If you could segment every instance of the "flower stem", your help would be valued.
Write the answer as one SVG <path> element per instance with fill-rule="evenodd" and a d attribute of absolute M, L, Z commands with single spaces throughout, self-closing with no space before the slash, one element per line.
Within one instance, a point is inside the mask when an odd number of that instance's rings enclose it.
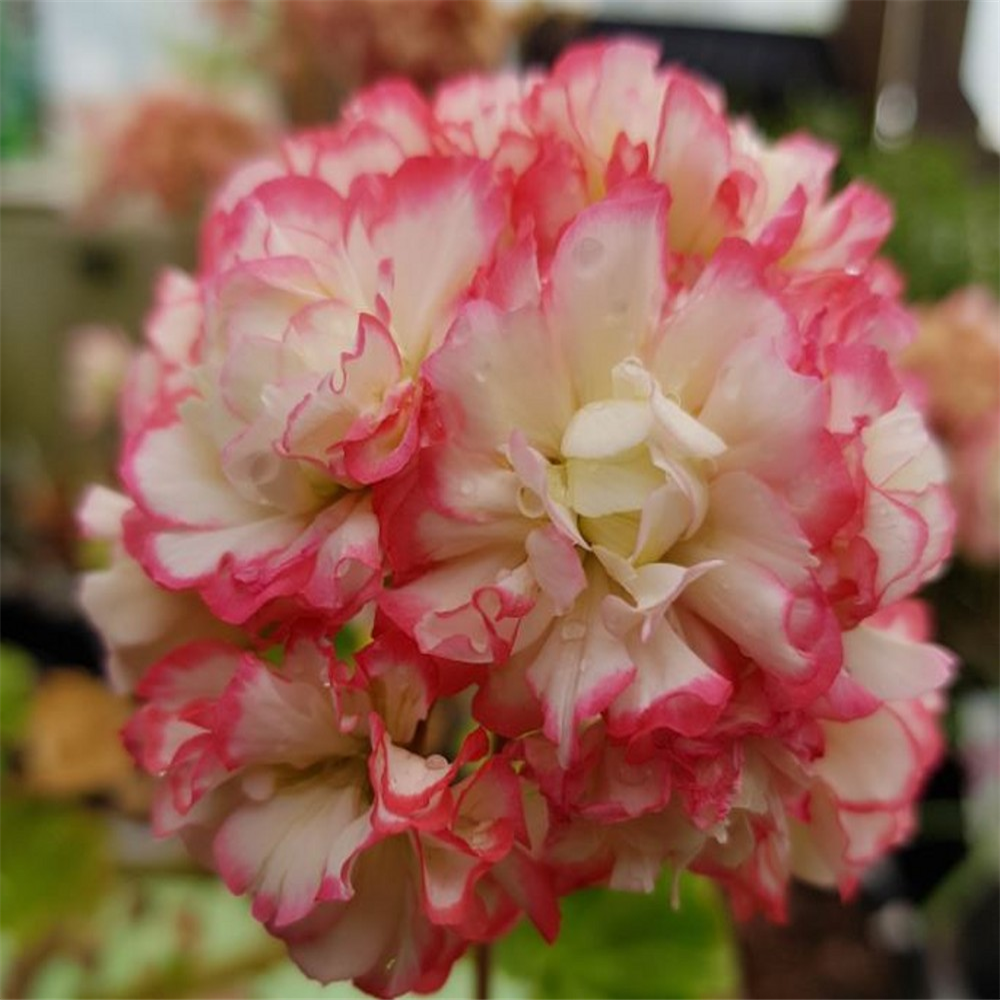
<path fill-rule="evenodd" d="M 490 993 L 491 957 L 491 947 L 489 943 L 481 943 L 476 946 L 475 953 L 476 985 L 476 1000 L 489 1000 Z"/>

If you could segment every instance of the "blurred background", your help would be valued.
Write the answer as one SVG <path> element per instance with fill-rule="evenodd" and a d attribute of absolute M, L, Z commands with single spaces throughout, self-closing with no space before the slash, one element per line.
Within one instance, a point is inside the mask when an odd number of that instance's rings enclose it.
<path fill-rule="evenodd" d="M 926 594 L 936 610 L 939 638 L 964 660 L 947 721 L 949 754 L 925 792 L 919 837 L 872 872 L 855 904 L 797 887 L 787 927 L 733 924 L 712 885 L 684 880 L 680 913 L 670 910 L 666 888 L 648 899 L 587 892 L 567 901 L 563 937 L 551 950 L 523 927 L 494 956 L 494 997 L 997 997 L 1000 883 L 1000 706 L 998 702 L 1000 515 L 1000 171 L 1000 0 L 579 0 L 575 3 L 469 0 L 5 0 L 0 3 L 0 499 L 0 630 L 0 986 L 5 997 L 334 997 L 359 995 L 349 987 L 320 988 L 302 977 L 218 880 L 198 873 L 174 845 L 153 843 L 144 826 L 150 792 L 124 755 L 116 735 L 129 707 L 101 684 L 101 648 L 74 605 L 74 576 L 101 556 L 76 538 L 73 510 L 83 484 L 114 479 L 115 396 L 162 266 L 194 267 L 198 213 L 218 182 L 242 159 L 270 148 L 285 129 L 330 121 L 353 90 L 386 75 L 406 75 L 427 91 L 457 72 L 549 63 L 573 39 L 626 32 L 655 38 L 666 56 L 723 83 L 735 112 L 751 114 L 769 135 L 804 128 L 839 145 L 843 154 L 837 181 L 865 177 L 894 199 L 898 223 L 886 251 L 904 272 L 922 332 L 908 359 L 951 460 L 960 522 L 959 552 L 950 569 Z M 460 963 L 442 996 L 471 995 L 474 972 Z"/>

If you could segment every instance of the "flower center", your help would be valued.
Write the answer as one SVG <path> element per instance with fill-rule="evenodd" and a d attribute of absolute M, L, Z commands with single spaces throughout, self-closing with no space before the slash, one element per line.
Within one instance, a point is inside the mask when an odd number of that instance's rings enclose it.
<path fill-rule="evenodd" d="M 704 521 L 708 504 L 707 482 L 717 456 L 725 450 L 725 442 L 667 397 L 637 359 L 628 359 L 615 367 L 614 397 L 587 403 L 576 412 L 565 429 L 560 447 L 561 459 L 548 468 L 548 496 L 572 514 L 580 534 L 590 546 L 605 548 L 637 565 L 659 560 L 676 543 L 692 536 Z"/>

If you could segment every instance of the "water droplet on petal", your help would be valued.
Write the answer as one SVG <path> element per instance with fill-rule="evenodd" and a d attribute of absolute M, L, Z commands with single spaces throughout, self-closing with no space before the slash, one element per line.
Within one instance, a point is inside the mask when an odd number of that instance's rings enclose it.
<path fill-rule="evenodd" d="M 342 559 L 337 565 L 335 571 L 336 578 L 341 579 L 345 578 L 351 573 L 353 566 L 353 561 L 348 559 Z"/>
<path fill-rule="evenodd" d="M 255 454 L 247 460 L 246 473 L 248 479 L 259 487 L 268 485 L 276 479 L 280 470 L 280 459 L 272 452 L 263 451 Z"/>
<path fill-rule="evenodd" d="M 605 250 L 604 245 L 594 237 L 585 237 L 574 247 L 573 254 L 576 263 L 582 270 L 591 270 L 597 266 L 603 258 Z"/>
<path fill-rule="evenodd" d="M 262 801 L 271 797 L 274 793 L 276 786 L 276 776 L 272 770 L 257 770 L 245 773 L 242 780 L 242 789 L 248 797 L 256 801 Z"/>
<path fill-rule="evenodd" d="M 518 490 L 517 497 L 517 505 L 520 512 L 523 516 L 533 519 L 541 517 L 545 512 L 545 505 L 541 498 L 531 488 L 522 485 Z"/>
<path fill-rule="evenodd" d="M 426 758 L 426 765 L 428 769 L 438 771 L 446 769 L 449 765 L 447 759 L 443 756 L 439 754 L 433 754 Z"/>

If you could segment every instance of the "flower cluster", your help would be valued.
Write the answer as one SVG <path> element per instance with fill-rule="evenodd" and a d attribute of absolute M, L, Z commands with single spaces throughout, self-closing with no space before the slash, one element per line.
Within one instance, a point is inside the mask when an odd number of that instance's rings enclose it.
<path fill-rule="evenodd" d="M 971 286 L 956 291 L 938 303 L 917 308 L 918 336 L 901 358 L 903 367 L 917 382 L 912 391 L 922 397 L 927 420 L 944 445 L 951 469 L 951 485 L 958 516 L 956 546 L 966 559 L 988 566 L 1000 563 L 1000 300 L 986 287 Z"/>
<path fill-rule="evenodd" d="M 592 883 L 648 891 L 664 867 L 704 872 L 728 886 L 737 911 L 780 915 L 791 875 L 850 893 L 866 866 L 912 830 L 912 802 L 939 749 L 936 720 L 952 657 L 927 641 L 926 613 L 910 596 L 947 558 L 953 532 L 941 457 L 893 367 L 912 331 L 891 269 L 873 257 L 891 222 L 885 202 L 860 184 L 831 195 L 832 150 L 803 135 L 768 145 L 748 123 L 727 119 L 718 91 L 679 70 L 658 68 L 655 49 L 622 41 L 574 48 L 545 76 L 463 79 L 427 101 L 404 83 L 386 83 L 355 98 L 336 127 L 288 138 L 277 158 L 248 165 L 222 191 L 204 228 L 199 274 L 165 276 L 124 401 L 123 495 L 95 489 L 82 510 L 86 527 L 115 546 L 111 567 L 86 579 L 82 599 L 107 636 L 113 677 L 143 701 L 125 733 L 137 762 L 161 779 L 154 820 L 217 870 L 313 977 L 351 979 L 380 996 L 436 986 L 469 943 L 493 940 L 525 912 L 550 939 L 558 931 L 558 896 Z M 360 616 L 371 638 L 355 655 L 338 654 L 336 641 Z"/>
<path fill-rule="evenodd" d="M 199 94 L 165 91 L 142 95 L 116 122 L 110 110 L 92 117 L 86 142 L 99 166 L 82 208 L 84 216 L 100 221 L 132 204 L 146 204 L 164 217 L 183 217 L 199 210 L 211 192 L 246 157 L 259 155 L 272 144 L 268 128 L 260 121 L 233 110 L 218 99 Z"/>

